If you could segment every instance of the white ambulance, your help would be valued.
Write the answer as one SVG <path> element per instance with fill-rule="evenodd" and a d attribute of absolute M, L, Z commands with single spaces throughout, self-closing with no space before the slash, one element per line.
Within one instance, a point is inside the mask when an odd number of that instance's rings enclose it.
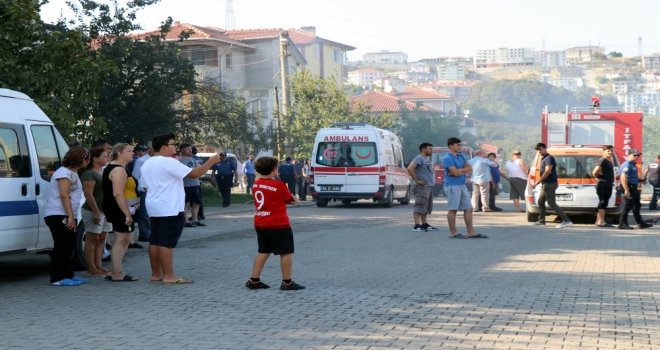
<path fill-rule="evenodd" d="M 51 175 L 60 165 L 63 158 L 69 147 L 52 122 L 36 104 L 26 94 L 6 89 L 0 89 L 0 254 L 7 254 L 49 249 L 53 247 L 51 234 L 43 219 L 47 191 Z M 84 228 L 80 225 L 77 250 L 81 250 L 81 239 Z"/>
<path fill-rule="evenodd" d="M 310 179 L 311 193 L 318 207 L 326 207 L 330 201 L 341 201 L 345 206 L 360 199 L 370 199 L 386 207 L 390 207 L 396 199 L 402 204 L 409 204 L 411 193 L 409 177 L 405 167 L 402 146 L 399 139 L 394 133 L 363 123 L 335 123 L 332 127 L 319 130 L 317 134 L 311 160 L 312 172 Z"/>

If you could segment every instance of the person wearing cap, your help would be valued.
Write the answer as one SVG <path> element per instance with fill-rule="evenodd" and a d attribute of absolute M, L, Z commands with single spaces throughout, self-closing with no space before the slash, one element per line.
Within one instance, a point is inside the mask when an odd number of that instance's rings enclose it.
<path fill-rule="evenodd" d="M 618 228 L 627 230 L 634 229 L 628 225 L 628 213 L 632 210 L 634 218 L 641 230 L 653 226 L 644 222 L 640 214 L 641 204 L 641 194 L 638 188 L 640 181 L 638 174 L 638 169 L 636 165 L 637 161 L 641 154 L 642 153 L 635 149 L 630 149 L 627 157 L 627 161 L 621 166 L 621 182 L 624 192 L 624 209 L 620 215 Z"/>
<path fill-rule="evenodd" d="M 231 190 L 235 179 L 237 179 L 237 165 L 233 160 L 228 158 L 225 152 L 219 154 L 220 158 L 220 162 L 216 163 L 212 168 L 212 174 L 215 178 L 217 183 L 219 192 L 222 197 L 223 202 L 222 207 L 228 207 L 231 203 Z"/>
<path fill-rule="evenodd" d="M 524 193 L 527 182 L 527 176 L 529 169 L 527 165 L 521 157 L 521 151 L 517 150 L 513 150 L 511 160 L 506 162 L 506 170 L 508 179 L 510 183 L 510 198 L 513 202 L 518 212 L 526 212 L 520 205 L 520 200 L 522 199 L 524 204 Z"/>
<path fill-rule="evenodd" d="M 652 197 L 649 204 L 649 210 L 658 210 L 657 202 L 660 197 L 660 154 L 658 154 L 654 162 L 651 162 L 646 168 L 643 176 L 643 180 L 648 180 L 648 184 L 652 186 Z"/>

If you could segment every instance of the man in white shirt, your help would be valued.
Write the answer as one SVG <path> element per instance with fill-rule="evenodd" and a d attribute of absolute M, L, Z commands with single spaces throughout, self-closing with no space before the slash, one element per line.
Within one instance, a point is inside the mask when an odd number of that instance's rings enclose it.
<path fill-rule="evenodd" d="M 145 162 L 142 167 L 139 181 L 146 191 L 146 206 L 150 217 L 151 229 L 149 256 L 152 272 L 151 281 L 160 281 L 171 284 L 189 284 L 193 281 L 178 276 L 174 273 L 173 264 L 173 250 L 176 246 L 183 230 L 184 221 L 185 195 L 183 183 L 183 178 L 199 178 L 220 160 L 218 155 L 211 156 L 208 161 L 196 168 L 189 168 L 172 157 L 176 152 L 177 145 L 174 134 L 155 136 L 151 143 L 155 154 Z"/>

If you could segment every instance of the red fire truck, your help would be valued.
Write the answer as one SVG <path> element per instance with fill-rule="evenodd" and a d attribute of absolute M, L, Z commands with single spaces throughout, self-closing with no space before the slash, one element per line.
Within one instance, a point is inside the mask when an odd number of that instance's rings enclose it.
<path fill-rule="evenodd" d="M 619 160 L 624 161 L 629 150 L 634 149 L 641 150 L 643 134 L 643 112 L 621 112 L 616 108 L 600 108 L 598 100 L 592 101 L 592 107 L 568 109 L 563 112 L 550 112 L 546 109 L 542 114 L 542 142 L 550 147 L 554 145 L 612 145 Z"/>

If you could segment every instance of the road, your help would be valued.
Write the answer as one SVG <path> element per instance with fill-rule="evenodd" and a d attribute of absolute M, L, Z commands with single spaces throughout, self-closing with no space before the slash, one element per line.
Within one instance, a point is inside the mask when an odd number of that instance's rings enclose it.
<path fill-rule="evenodd" d="M 385 209 L 363 201 L 349 207 L 333 204 L 326 208 L 303 206 L 290 209 L 296 242 L 293 279 L 307 287 L 305 291 L 285 292 L 275 288 L 253 291 L 244 287 L 256 248 L 250 207 L 241 204 L 209 211 L 206 228 L 186 228 L 174 260 L 179 275 L 196 280 L 194 284 L 173 286 L 148 282 L 149 268 L 145 250 L 130 250 L 125 261 L 125 271 L 142 279 L 134 283 L 113 283 L 98 279 L 79 287 L 49 287 L 46 255 L 0 257 L 0 349 L 531 349 L 647 349 L 660 348 L 660 229 L 621 231 L 614 229 L 596 229 L 587 222 L 563 229 L 533 227 L 504 200 L 502 205 L 507 212 L 475 214 L 476 230 L 491 239 L 448 239 L 443 200 L 436 199 L 436 210 L 429 221 L 441 229 L 436 232 L 411 232 L 411 206 L 398 205 Z M 270 259 L 261 279 L 277 288 L 280 278 L 278 260 Z"/>

